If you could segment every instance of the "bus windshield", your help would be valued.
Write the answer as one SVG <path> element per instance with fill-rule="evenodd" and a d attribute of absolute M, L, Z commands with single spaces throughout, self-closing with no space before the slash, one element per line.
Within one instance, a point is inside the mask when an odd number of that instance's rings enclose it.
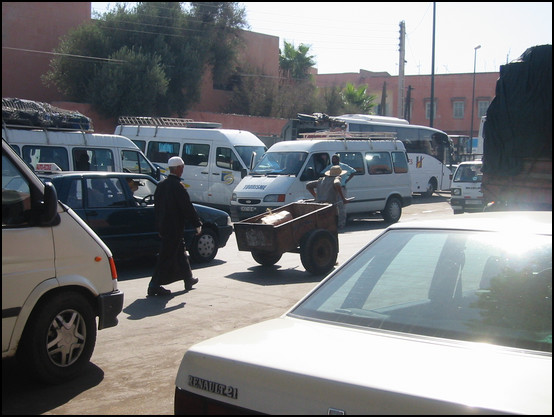
<path fill-rule="evenodd" d="M 251 173 L 255 175 L 298 175 L 299 172 L 305 161 L 307 156 L 307 152 L 267 152 L 260 161 L 254 168 Z"/>

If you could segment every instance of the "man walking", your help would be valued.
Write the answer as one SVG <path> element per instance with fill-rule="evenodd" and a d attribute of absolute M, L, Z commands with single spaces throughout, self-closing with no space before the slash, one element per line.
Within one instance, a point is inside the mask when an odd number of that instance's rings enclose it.
<path fill-rule="evenodd" d="M 162 287 L 161 284 L 167 284 L 183 279 L 186 291 L 191 290 L 193 285 L 197 283 L 198 279 L 193 277 L 185 247 L 183 236 L 185 222 L 191 223 L 200 234 L 202 224 L 194 207 L 191 202 L 187 191 L 180 181 L 184 168 L 184 161 L 179 157 L 171 157 L 168 162 L 170 174 L 166 179 L 159 183 L 154 195 L 155 207 L 155 220 L 157 230 L 161 239 L 160 249 L 155 269 L 148 287 L 148 296 L 169 295 L 171 291 Z"/>

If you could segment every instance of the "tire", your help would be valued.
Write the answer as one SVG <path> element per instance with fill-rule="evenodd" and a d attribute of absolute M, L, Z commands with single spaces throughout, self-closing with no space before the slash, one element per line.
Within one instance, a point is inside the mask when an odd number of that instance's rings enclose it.
<path fill-rule="evenodd" d="M 278 262 L 281 259 L 282 255 L 281 253 L 271 252 L 260 252 L 252 251 L 251 254 L 255 261 L 263 266 L 271 266 Z"/>
<path fill-rule="evenodd" d="M 386 223 L 394 223 L 398 222 L 401 216 L 402 212 L 402 205 L 400 199 L 396 197 L 390 197 L 386 204 L 385 209 L 381 211 L 382 217 Z"/>
<path fill-rule="evenodd" d="M 327 273 L 332 270 L 336 262 L 338 253 L 338 242 L 337 237 L 327 230 L 319 229 L 308 233 L 300 246 L 300 255 L 302 264 L 307 271 L 315 275 L 322 275 Z"/>
<path fill-rule="evenodd" d="M 89 362 L 95 346 L 97 332 L 95 314 L 89 301 L 81 294 L 74 292 L 65 292 L 57 294 L 41 303 L 29 319 L 22 341 L 21 351 L 17 354 L 23 365 L 39 379 L 47 383 L 57 384 L 68 381 L 80 374 Z"/>
<path fill-rule="evenodd" d="M 219 242 L 216 232 L 209 228 L 202 228 L 201 234 L 197 236 L 195 235 L 192 241 L 191 247 L 189 249 L 189 253 L 193 261 L 200 263 L 207 263 L 214 259 L 217 254 Z"/>

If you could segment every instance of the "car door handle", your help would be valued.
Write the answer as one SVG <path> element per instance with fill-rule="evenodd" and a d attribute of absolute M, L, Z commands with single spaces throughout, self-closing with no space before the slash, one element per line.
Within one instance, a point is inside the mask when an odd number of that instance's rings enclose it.
<path fill-rule="evenodd" d="M 218 176 L 221 174 L 217 173 L 212 173 L 212 175 Z"/>
<path fill-rule="evenodd" d="M 201 172 L 201 174 L 209 174 L 209 172 Z"/>

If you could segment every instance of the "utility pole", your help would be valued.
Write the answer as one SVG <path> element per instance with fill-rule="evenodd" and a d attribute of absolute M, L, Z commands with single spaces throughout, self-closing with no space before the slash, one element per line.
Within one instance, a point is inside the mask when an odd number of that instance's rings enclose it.
<path fill-rule="evenodd" d="M 403 109 L 404 101 L 404 75 L 405 53 L 405 22 L 401 20 L 400 25 L 400 32 L 399 55 L 399 66 L 398 89 L 398 108 L 397 117 L 401 118 L 404 113 Z"/>
<path fill-rule="evenodd" d="M 437 3 L 433 2 L 433 20 L 432 43 L 432 66 L 431 71 L 432 69 L 431 80 L 431 93 L 430 114 L 430 127 L 433 127 L 434 117 L 434 83 L 435 61 L 435 7 Z"/>

